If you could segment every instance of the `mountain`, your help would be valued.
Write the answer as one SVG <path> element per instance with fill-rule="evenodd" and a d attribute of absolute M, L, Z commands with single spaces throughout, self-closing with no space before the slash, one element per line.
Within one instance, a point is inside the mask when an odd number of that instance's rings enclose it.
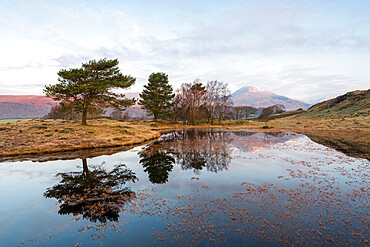
<path fill-rule="evenodd" d="M 41 117 L 48 113 L 53 106 L 57 105 L 57 103 L 51 99 L 44 96 L 32 95 L 0 95 L 0 118 L 30 118 Z"/>
<path fill-rule="evenodd" d="M 329 100 L 316 104 L 311 107 L 305 112 L 296 117 L 301 119 L 306 118 L 327 118 L 350 117 L 354 117 L 361 116 L 366 117 L 370 116 L 370 89 L 366 90 L 360 90 L 349 92 L 345 94 Z"/>
<path fill-rule="evenodd" d="M 52 107 L 58 104 L 57 102 L 45 96 L 33 95 L 0 95 L 0 118 L 35 118 L 42 117 L 48 113 L 49 113 Z M 146 112 L 140 108 L 137 104 L 127 109 L 129 116 L 133 118 L 143 118 L 146 116 Z M 139 99 L 139 93 L 134 92 L 126 93 L 126 97 Z"/>
<path fill-rule="evenodd" d="M 234 105 L 239 106 L 252 106 L 257 108 L 262 107 L 266 107 L 278 104 L 281 104 L 285 106 L 286 110 L 295 110 L 300 108 L 307 109 L 310 105 L 306 103 L 273 93 L 267 90 L 261 89 L 254 86 L 246 86 L 248 87 L 243 87 L 236 91 L 232 94 L 232 98 Z"/>

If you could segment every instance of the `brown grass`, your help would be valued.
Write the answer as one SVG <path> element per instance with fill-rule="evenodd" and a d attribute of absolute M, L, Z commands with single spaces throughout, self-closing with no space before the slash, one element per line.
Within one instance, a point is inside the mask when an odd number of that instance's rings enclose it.
<path fill-rule="evenodd" d="M 268 121 L 267 125 L 272 128 L 262 129 L 266 124 L 264 121 L 248 120 L 227 121 L 224 125 L 213 125 L 211 126 L 206 124 L 194 126 L 174 125 L 167 125 L 164 123 L 157 123 L 157 129 L 186 128 L 207 128 L 212 127 L 216 128 L 237 129 L 247 129 L 255 131 L 288 131 L 305 134 L 314 141 L 326 146 L 330 147 L 354 157 L 370 159 L 370 117 L 363 117 L 335 119 L 294 119 L 294 115 L 293 117 L 289 117 Z"/>
<path fill-rule="evenodd" d="M 285 118 L 287 119 L 272 120 L 270 124 L 279 128 L 305 134 L 314 141 L 338 150 L 351 156 L 370 159 L 370 117 L 357 117 L 355 118 L 329 119 L 307 119 L 301 120 Z"/>
<path fill-rule="evenodd" d="M 14 122 L 5 124 L 0 124 L 0 157 L 5 157 L 22 155 L 51 153 L 93 148 L 125 146 L 139 144 L 151 139 L 158 138 L 160 135 L 159 131 L 153 130 L 149 123 L 140 121 L 130 122 L 121 122 L 113 120 L 103 119 L 90 120 L 88 126 L 82 126 L 79 121 L 51 120 L 34 120 L 18 122 Z"/>
<path fill-rule="evenodd" d="M 297 119 L 287 117 L 289 118 L 272 120 L 268 122 L 268 125 L 272 126 L 276 129 L 286 130 L 304 134 L 314 141 L 326 146 L 336 149 L 351 156 L 370 159 L 370 117 L 343 118 L 341 119 Z M 263 123 L 255 123 L 252 125 L 263 125 Z"/>
<path fill-rule="evenodd" d="M 159 137 L 161 132 L 169 130 L 187 128 L 205 128 L 248 129 L 256 131 L 279 131 L 283 130 L 306 134 L 311 139 L 322 144 L 336 149 L 352 156 L 370 159 L 370 117 L 345 118 L 341 119 L 295 119 L 288 117 L 287 118 L 272 120 L 267 123 L 273 129 L 262 129 L 266 122 L 252 121 L 253 120 L 234 121 L 230 121 L 223 125 L 211 125 L 206 124 L 193 126 L 178 124 L 171 124 L 163 122 L 139 121 L 134 121 L 122 122 L 114 120 L 104 119 L 90 120 L 88 126 L 82 126 L 79 121 L 45 120 L 33 120 L 0 124 L 0 157 L 12 157 L 22 155 L 30 155 L 71 151 L 94 148 L 115 147 L 134 145 Z"/>

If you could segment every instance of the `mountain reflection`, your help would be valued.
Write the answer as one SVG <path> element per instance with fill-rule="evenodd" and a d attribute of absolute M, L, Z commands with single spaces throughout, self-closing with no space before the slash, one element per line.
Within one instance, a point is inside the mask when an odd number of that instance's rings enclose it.
<path fill-rule="evenodd" d="M 46 190 L 44 194 L 46 198 L 56 198 L 60 204 L 60 208 L 58 212 L 61 215 L 72 214 L 77 217 L 81 215 L 85 219 L 95 222 L 105 223 L 107 220 L 112 221 L 117 221 L 119 217 L 119 213 L 122 206 L 136 194 L 131 189 L 122 185 L 129 181 L 136 182 L 137 178 L 134 173 L 123 164 L 117 165 L 109 172 L 102 168 L 102 165 L 98 166 L 89 167 L 86 159 L 82 159 L 83 170 L 80 172 L 59 173 L 55 176 L 63 178 L 60 183 Z"/>
<path fill-rule="evenodd" d="M 276 131 L 270 132 L 254 132 L 238 131 L 232 132 L 235 136 L 233 143 L 233 147 L 245 153 L 255 153 L 264 149 L 268 149 L 275 145 L 280 143 L 284 143 L 290 140 L 297 138 L 296 134 L 291 134 L 287 132 Z"/>

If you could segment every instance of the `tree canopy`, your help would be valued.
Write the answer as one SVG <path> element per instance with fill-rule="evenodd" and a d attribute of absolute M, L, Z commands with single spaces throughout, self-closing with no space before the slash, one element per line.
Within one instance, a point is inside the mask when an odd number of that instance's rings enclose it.
<path fill-rule="evenodd" d="M 154 117 L 155 122 L 159 118 L 168 118 L 173 115 L 172 108 L 174 104 L 173 101 L 174 95 L 172 86 L 169 84 L 168 77 L 165 73 L 157 72 L 159 73 L 153 73 L 149 76 L 148 80 L 148 84 L 144 86 L 144 90 L 140 95 L 141 100 L 139 102 L 142 106 L 142 108 L 148 110 Z"/>
<path fill-rule="evenodd" d="M 58 72 L 58 84 L 45 86 L 44 92 L 46 96 L 66 104 L 72 104 L 75 110 L 82 113 L 82 124 L 87 125 L 87 114 L 93 110 L 100 108 L 110 107 L 114 107 L 122 110 L 131 105 L 134 104 L 135 100 L 125 98 L 125 94 L 113 92 L 114 89 L 125 89 L 134 84 L 135 78 L 122 74 L 118 67 L 118 60 L 116 59 L 110 60 L 105 58 L 98 61 L 92 60 L 83 64 L 81 68 L 63 69 Z"/>

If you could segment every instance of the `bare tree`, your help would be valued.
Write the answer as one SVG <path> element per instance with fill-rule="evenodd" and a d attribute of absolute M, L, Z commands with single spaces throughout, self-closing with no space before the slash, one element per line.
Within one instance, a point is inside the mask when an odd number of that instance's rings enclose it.
<path fill-rule="evenodd" d="M 180 90 L 177 93 L 175 100 L 174 112 L 177 117 L 182 114 L 184 118 L 188 123 L 193 125 L 201 118 L 201 114 L 200 114 L 204 107 L 207 101 L 206 96 L 206 92 L 205 87 L 198 81 L 200 80 L 196 80 L 192 83 L 183 83 Z"/>
<path fill-rule="evenodd" d="M 206 87 L 207 93 L 207 97 L 209 113 L 209 119 L 211 124 L 213 124 L 213 121 L 215 117 L 216 106 L 220 103 L 220 96 L 221 90 L 223 86 L 223 83 L 216 80 L 214 81 L 208 81 Z"/>
<path fill-rule="evenodd" d="M 174 100 L 173 113 L 174 113 L 173 118 L 174 121 L 179 121 L 177 120 L 185 121 L 187 118 L 187 107 L 183 94 L 181 90 L 177 90 L 179 91 L 176 91 Z"/>
<path fill-rule="evenodd" d="M 219 104 L 217 108 L 217 112 L 219 123 L 219 124 L 225 119 L 226 115 L 231 115 L 231 110 L 230 106 L 232 106 L 233 105 L 231 93 L 228 87 L 228 84 L 226 83 L 221 83 L 220 96 L 220 100 Z"/>

